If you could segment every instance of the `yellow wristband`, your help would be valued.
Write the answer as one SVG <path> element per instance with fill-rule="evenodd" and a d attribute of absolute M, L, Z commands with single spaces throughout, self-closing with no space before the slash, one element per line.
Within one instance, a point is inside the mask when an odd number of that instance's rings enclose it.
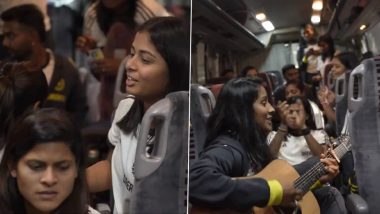
<path fill-rule="evenodd" d="M 268 183 L 270 191 L 270 197 L 267 206 L 278 205 L 282 202 L 283 193 L 283 189 L 279 181 L 275 180 L 269 180 Z"/>
<path fill-rule="evenodd" d="M 310 190 L 313 190 L 321 187 L 322 186 L 324 185 L 318 180 L 310 187 Z"/>

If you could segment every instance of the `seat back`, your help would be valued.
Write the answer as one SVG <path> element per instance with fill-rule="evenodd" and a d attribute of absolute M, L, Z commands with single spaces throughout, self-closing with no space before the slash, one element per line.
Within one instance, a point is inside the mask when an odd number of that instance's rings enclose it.
<path fill-rule="evenodd" d="M 380 58 L 373 58 L 365 60 L 357 67 L 353 71 L 350 76 L 348 95 L 348 107 L 350 112 L 349 125 L 349 130 L 352 140 L 352 147 L 354 156 L 355 166 L 360 195 L 365 199 L 369 206 L 370 213 L 377 213 L 380 209 L 380 195 L 378 192 L 380 188 L 380 182 L 378 182 L 380 175 L 380 97 Z"/>
<path fill-rule="evenodd" d="M 189 97 L 188 92 L 181 91 L 168 94 L 165 98 L 157 102 L 148 109 L 143 118 L 139 135 L 135 161 L 135 182 L 131 202 L 130 213 L 154 213 L 161 214 L 174 213 L 185 214 L 187 210 L 187 177 L 188 155 L 188 136 L 189 122 L 188 118 L 189 112 Z M 146 151 L 149 131 L 153 123 L 155 128 L 154 146 L 151 154 L 148 156 Z"/>
<path fill-rule="evenodd" d="M 257 76 L 260 77 L 263 81 L 263 85 L 266 90 L 266 91 L 268 95 L 268 100 L 273 106 L 274 102 L 274 98 L 273 94 L 274 90 L 274 82 L 273 78 L 270 74 L 262 72 L 260 73 L 258 73 Z"/>
<path fill-rule="evenodd" d="M 205 87 L 195 84 L 191 84 L 191 97 L 190 95 L 191 102 L 191 112 L 190 110 L 191 127 L 192 129 L 190 137 L 190 149 L 189 153 L 190 157 L 190 161 L 197 159 L 198 155 L 203 149 L 207 134 L 206 126 L 208 118 L 210 115 L 215 105 L 215 99 L 213 94 L 210 90 Z"/>
<path fill-rule="evenodd" d="M 273 70 L 271 71 L 266 71 L 266 73 L 268 73 L 275 77 L 274 80 L 274 85 L 273 89 L 275 90 L 279 87 L 283 85 L 284 85 L 285 82 L 281 72 L 277 70 Z"/>
<path fill-rule="evenodd" d="M 125 99 L 127 95 L 126 88 L 125 79 L 126 81 L 126 70 L 125 68 L 128 57 L 126 57 L 120 64 L 117 75 L 115 85 L 114 95 L 113 102 L 113 106 L 116 108 L 121 100 Z"/>
<path fill-rule="evenodd" d="M 344 125 L 345 117 L 348 107 L 348 86 L 349 74 L 344 74 L 346 75 L 342 75 L 336 79 L 335 84 L 336 106 L 335 104 L 336 110 L 336 132 L 338 136 L 341 132 Z"/>

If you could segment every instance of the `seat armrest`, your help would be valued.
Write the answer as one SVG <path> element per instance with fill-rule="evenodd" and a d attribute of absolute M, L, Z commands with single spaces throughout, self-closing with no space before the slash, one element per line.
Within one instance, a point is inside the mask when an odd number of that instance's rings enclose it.
<path fill-rule="evenodd" d="M 351 194 L 348 195 L 346 199 L 346 206 L 349 213 L 356 214 L 368 214 L 369 212 L 368 204 L 367 203 L 360 195 L 351 193 Z"/>
<path fill-rule="evenodd" d="M 101 214 L 111 214 L 111 210 L 109 206 L 108 205 L 108 204 L 103 203 L 100 203 L 96 204 L 96 210 Z"/>

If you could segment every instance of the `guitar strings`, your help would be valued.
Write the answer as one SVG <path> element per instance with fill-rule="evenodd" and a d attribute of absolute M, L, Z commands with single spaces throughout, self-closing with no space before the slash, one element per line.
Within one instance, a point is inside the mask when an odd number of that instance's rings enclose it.
<path fill-rule="evenodd" d="M 299 178 L 295 181 L 295 183 L 299 188 L 300 186 L 300 185 L 306 182 L 308 182 L 308 183 L 314 180 L 313 184 L 317 179 L 314 178 L 315 176 L 320 174 L 321 171 L 323 171 L 324 165 L 324 164 L 320 162 L 316 164 Z M 304 189 L 304 187 L 301 188 Z M 329 154 L 328 157 L 330 156 Z"/>
<path fill-rule="evenodd" d="M 321 176 L 326 173 L 325 166 L 323 163 L 320 162 L 316 164 L 303 175 L 297 179 L 294 183 L 295 188 L 299 189 L 300 190 L 305 194 L 308 190 L 309 192 L 309 187 L 316 182 L 319 178 Z M 338 157 L 339 158 L 340 158 L 350 149 L 348 149 L 346 144 L 349 142 L 349 138 L 347 136 L 343 136 L 338 138 L 339 142 L 343 141 L 334 151 Z M 335 158 L 329 152 L 327 155 L 328 158 Z"/>
<path fill-rule="evenodd" d="M 298 179 L 295 182 L 295 186 L 299 189 L 303 191 L 305 193 L 308 191 L 309 187 L 317 181 L 319 177 L 326 173 L 326 170 L 324 169 L 325 165 L 322 163 L 320 162 L 315 165 L 302 176 Z M 332 155 L 328 154 L 327 157 L 332 158 Z"/>
<path fill-rule="evenodd" d="M 302 176 L 295 181 L 294 183 L 296 187 L 297 188 L 301 190 L 305 193 L 308 191 L 309 187 L 310 186 L 318 180 L 316 177 L 319 177 L 325 173 L 324 166 L 322 163 L 319 163 L 315 165 Z M 345 138 L 341 141 L 344 141 L 345 143 L 341 143 L 341 145 L 337 147 L 334 151 L 336 150 L 337 156 L 341 157 L 346 151 L 348 151 L 347 147 L 345 146 L 347 140 L 344 140 Z M 332 158 L 332 155 L 328 154 L 328 157 Z"/>
<path fill-rule="evenodd" d="M 322 175 L 323 172 L 324 174 L 324 166 L 322 163 L 318 163 L 308 171 L 302 176 L 293 183 L 295 183 L 295 187 L 305 193 L 309 190 L 309 186 L 310 186 L 318 180 L 317 175 Z"/>

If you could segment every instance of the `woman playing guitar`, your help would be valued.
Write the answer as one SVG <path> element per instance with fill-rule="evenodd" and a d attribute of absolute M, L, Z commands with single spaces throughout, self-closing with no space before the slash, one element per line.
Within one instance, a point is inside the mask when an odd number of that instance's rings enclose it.
<path fill-rule="evenodd" d="M 266 141 L 266 134 L 272 130 L 272 116 L 274 109 L 268 101 L 268 96 L 259 79 L 243 78 L 231 79 L 223 88 L 220 93 L 214 109 L 208 121 L 208 135 L 206 140 L 205 147 L 198 160 L 190 166 L 190 181 L 189 186 L 190 190 L 189 199 L 193 206 L 192 213 L 210 213 L 211 208 L 216 213 L 220 213 L 224 210 L 246 213 L 250 213 L 253 207 L 264 207 L 278 205 L 294 206 L 296 200 L 300 200 L 303 192 L 290 185 L 284 185 L 277 179 L 265 179 L 256 177 L 248 179 L 235 179 L 237 178 L 257 174 L 265 168 L 273 159 Z M 320 161 L 325 164 L 326 175 L 320 177 L 320 182 L 324 183 L 330 180 L 338 174 L 339 170 L 337 161 L 331 158 L 324 158 Z"/>

